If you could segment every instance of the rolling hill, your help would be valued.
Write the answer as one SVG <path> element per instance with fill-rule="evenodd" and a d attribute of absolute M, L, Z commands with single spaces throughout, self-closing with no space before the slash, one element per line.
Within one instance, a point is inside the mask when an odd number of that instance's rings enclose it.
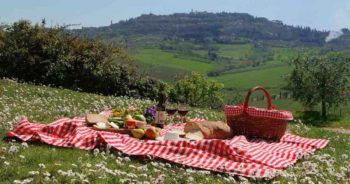
<path fill-rule="evenodd" d="M 259 84 L 266 86 L 277 93 L 285 83 L 283 76 L 290 71 L 286 62 L 296 55 L 308 52 L 320 52 L 325 53 L 331 50 L 348 51 L 350 46 L 350 32 L 347 28 L 342 30 L 344 34 L 340 37 L 329 42 L 324 41 L 330 31 L 321 31 L 305 27 L 287 25 L 280 21 L 257 17 L 244 13 L 226 13 L 193 12 L 189 13 L 177 13 L 169 15 L 161 15 L 147 14 L 103 27 L 86 27 L 72 31 L 76 34 L 87 37 L 98 37 L 107 42 L 114 42 L 126 48 L 133 56 L 140 69 L 152 77 L 170 82 L 173 82 L 178 75 L 183 75 L 192 71 L 204 74 L 209 77 L 225 84 L 226 90 L 237 89 L 242 92 L 251 86 Z"/>

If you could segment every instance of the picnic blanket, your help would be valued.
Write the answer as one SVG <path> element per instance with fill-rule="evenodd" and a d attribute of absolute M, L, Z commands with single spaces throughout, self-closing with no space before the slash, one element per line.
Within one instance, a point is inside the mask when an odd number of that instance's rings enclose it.
<path fill-rule="evenodd" d="M 317 149 L 325 148 L 329 140 L 319 139 L 311 139 L 301 137 L 287 133 L 283 136 L 280 142 L 276 142 L 256 139 L 249 140 L 242 136 L 236 136 L 231 139 L 225 140 L 207 139 L 209 140 L 191 141 L 185 140 L 169 141 L 139 140 L 126 135 L 116 133 L 93 130 L 85 126 L 85 118 L 77 117 L 72 119 L 68 118 L 61 118 L 49 124 L 30 123 L 27 119 L 22 119 L 11 131 L 7 132 L 7 137 L 17 138 L 23 141 L 40 141 L 47 144 L 55 146 L 90 150 L 108 145 L 112 148 L 125 154 L 132 156 L 149 156 L 192 167 L 219 172 L 224 172 L 238 175 L 248 177 L 262 178 L 267 177 L 273 177 L 277 171 L 295 163 L 300 158 L 305 155 L 312 153 Z M 184 124 L 169 124 L 160 132 L 163 136 L 167 131 L 175 129 L 180 130 L 184 128 Z"/>

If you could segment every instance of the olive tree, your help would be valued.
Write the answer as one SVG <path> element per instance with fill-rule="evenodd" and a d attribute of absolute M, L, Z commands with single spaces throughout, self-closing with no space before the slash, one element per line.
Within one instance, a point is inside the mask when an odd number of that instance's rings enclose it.
<path fill-rule="evenodd" d="M 339 53 L 333 52 L 325 55 L 299 56 L 291 62 L 293 69 L 291 73 L 288 77 L 288 82 L 287 89 L 291 90 L 293 98 L 301 102 L 306 107 L 312 108 L 317 105 L 321 104 L 321 113 L 323 118 L 327 118 L 327 109 L 345 102 L 346 98 L 345 94 L 349 91 L 349 71 L 350 59 L 346 55 Z"/>

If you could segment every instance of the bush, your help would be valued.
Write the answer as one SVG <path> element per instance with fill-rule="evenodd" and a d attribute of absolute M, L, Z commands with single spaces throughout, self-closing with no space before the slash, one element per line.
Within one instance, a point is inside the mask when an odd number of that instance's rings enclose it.
<path fill-rule="evenodd" d="M 45 23 L 33 25 L 28 21 L 19 21 L 8 27 L 3 27 L 0 32 L 0 77 L 16 78 L 22 81 L 59 86 L 74 89 L 80 89 L 84 91 L 106 94 L 146 97 L 154 98 L 156 93 L 154 89 L 157 82 L 148 78 L 140 74 L 125 51 L 110 44 L 104 44 L 98 40 L 80 38 L 65 31 L 63 27 L 45 28 Z"/>
<path fill-rule="evenodd" d="M 217 108 L 223 106 L 223 97 L 221 92 L 224 87 L 224 85 L 215 81 L 207 79 L 203 75 L 196 73 L 192 73 L 191 75 L 187 75 L 182 78 L 176 82 L 171 90 L 169 95 L 171 100 L 176 101 L 187 103 L 193 106 L 208 106 L 213 108 Z"/>

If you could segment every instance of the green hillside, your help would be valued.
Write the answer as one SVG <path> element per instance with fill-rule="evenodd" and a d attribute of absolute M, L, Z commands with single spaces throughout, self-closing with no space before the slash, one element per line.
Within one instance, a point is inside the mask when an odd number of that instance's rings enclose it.
<path fill-rule="evenodd" d="M 278 88 L 282 87 L 285 83 L 283 77 L 291 71 L 291 68 L 287 66 L 283 66 L 281 67 L 268 68 L 260 69 L 256 69 L 248 71 L 229 74 L 225 74 L 218 77 L 214 77 L 214 79 L 220 82 L 224 83 L 225 87 L 228 88 L 248 89 L 253 86 L 260 85 L 261 85 L 267 88 Z"/>
<path fill-rule="evenodd" d="M 175 53 L 167 52 L 163 51 L 159 49 L 143 49 L 140 51 L 135 56 L 137 61 L 143 63 L 153 66 L 163 66 L 165 67 L 177 69 L 189 71 L 196 71 L 200 73 L 205 73 L 213 69 L 214 67 L 211 63 L 207 62 L 178 58 L 177 57 Z"/>

